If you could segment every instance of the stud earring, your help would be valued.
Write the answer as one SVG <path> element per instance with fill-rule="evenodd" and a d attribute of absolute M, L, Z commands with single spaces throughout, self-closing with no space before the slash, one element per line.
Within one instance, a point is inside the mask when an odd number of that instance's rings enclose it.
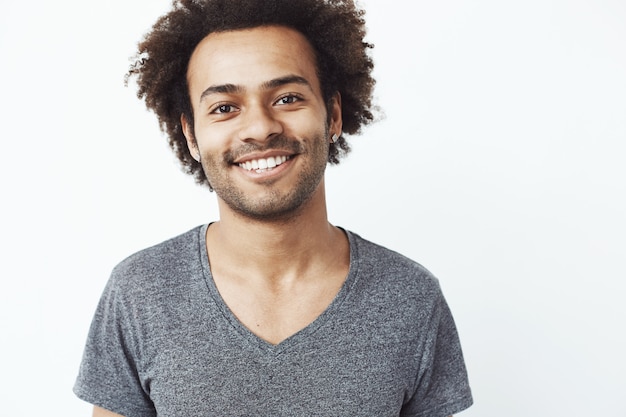
<path fill-rule="evenodd" d="M 331 138 L 331 143 L 336 143 L 337 139 L 338 141 L 339 136 L 337 134 L 333 134 Z"/>

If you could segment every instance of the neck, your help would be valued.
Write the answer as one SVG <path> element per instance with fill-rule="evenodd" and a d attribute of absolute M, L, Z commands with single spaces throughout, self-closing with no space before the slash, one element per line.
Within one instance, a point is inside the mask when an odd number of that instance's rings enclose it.
<path fill-rule="evenodd" d="M 337 253 L 345 253 L 347 242 L 344 233 L 328 223 L 323 187 L 318 191 L 322 194 L 313 198 L 295 215 L 285 220 L 271 222 L 246 218 L 220 206 L 220 221 L 212 225 L 207 232 L 207 244 L 211 266 L 214 275 L 228 276 L 237 279 L 253 280 L 278 283 L 301 279 L 319 274 L 320 270 L 328 267 L 328 260 L 336 259 Z"/>

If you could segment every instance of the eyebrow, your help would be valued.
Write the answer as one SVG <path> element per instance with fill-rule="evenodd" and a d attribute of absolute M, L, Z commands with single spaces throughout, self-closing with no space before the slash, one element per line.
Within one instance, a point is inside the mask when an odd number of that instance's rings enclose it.
<path fill-rule="evenodd" d="M 308 80 L 300 76 L 294 75 L 290 75 L 281 77 L 264 82 L 261 86 L 261 90 L 269 90 L 290 84 L 297 84 L 306 86 L 312 91 L 314 90 Z M 246 90 L 243 86 L 232 84 L 222 84 L 211 86 L 204 90 L 201 95 L 199 101 L 202 102 L 207 97 L 213 94 L 236 94 L 244 92 Z"/>

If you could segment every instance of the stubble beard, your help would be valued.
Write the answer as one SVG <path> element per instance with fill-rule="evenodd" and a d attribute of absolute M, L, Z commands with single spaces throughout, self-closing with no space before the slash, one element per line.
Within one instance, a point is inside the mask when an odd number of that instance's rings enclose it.
<path fill-rule="evenodd" d="M 309 202 L 323 179 L 327 163 L 329 144 L 326 138 L 328 133 L 324 131 L 313 137 L 309 138 L 311 145 L 307 150 L 304 143 L 281 135 L 270 139 L 264 147 L 256 144 L 246 144 L 221 156 L 203 158 L 202 163 L 205 174 L 218 197 L 232 210 L 241 216 L 250 220 L 270 222 L 288 222 L 297 216 L 305 205 Z M 254 151 L 264 151 L 270 149 L 285 150 L 298 155 L 297 159 L 304 159 L 304 165 L 293 187 L 285 192 L 273 187 L 275 181 L 269 180 L 261 184 L 267 189 L 261 198 L 247 195 L 244 191 L 235 184 L 228 174 L 233 168 L 232 163 L 238 156 Z"/>

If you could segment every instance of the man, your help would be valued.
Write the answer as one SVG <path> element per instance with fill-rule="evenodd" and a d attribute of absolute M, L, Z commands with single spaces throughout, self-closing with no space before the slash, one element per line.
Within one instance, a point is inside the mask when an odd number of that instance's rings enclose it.
<path fill-rule="evenodd" d="M 324 187 L 324 168 L 348 150 L 343 133 L 356 133 L 371 120 L 372 66 L 361 13 L 351 1 L 299 0 L 181 0 L 158 22 L 139 47 L 139 60 L 129 74 L 138 77 L 139 95 L 157 115 L 185 169 L 217 194 L 220 219 L 133 255 L 115 267 L 93 320 L 75 393 L 94 405 L 94 416 L 420 416 L 445 417 L 471 406 L 472 400 L 454 322 L 435 278 L 417 263 L 328 223 Z"/>

